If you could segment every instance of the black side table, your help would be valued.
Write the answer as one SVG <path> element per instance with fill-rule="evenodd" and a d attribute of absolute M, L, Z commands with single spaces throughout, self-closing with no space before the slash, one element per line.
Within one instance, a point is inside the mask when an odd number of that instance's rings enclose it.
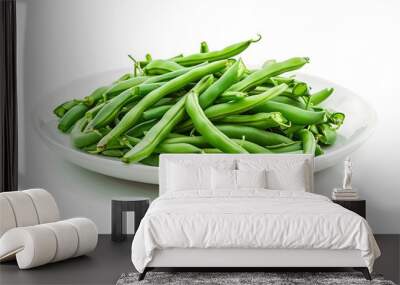
<path fill-rule="evenodd" d="M 122 241 L 126 239 L 126 212 L 134 212 L 135 218 L 135 232 L 136 232 L 142 219 L 144 216 L 149 206 L 150 202 L 149 198 L 137 197 L 129 197 L 125 198 L 116 198 L 112 200 L 112 218 L 111 216 L 112 224 L 112 233 L 111 237 L 113 241 Z"/>
<path fill-rule="evenodd" d="M 331 200 L 335 203 L 338 204 L 347 209 L 356 213 L 361 216 L 361 217 L 366 218 L 366 200 Z"/>

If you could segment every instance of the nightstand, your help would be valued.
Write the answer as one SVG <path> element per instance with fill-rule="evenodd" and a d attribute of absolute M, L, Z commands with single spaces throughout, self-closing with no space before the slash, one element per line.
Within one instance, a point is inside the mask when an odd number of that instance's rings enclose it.
<path fill-rule="evenodd" d="M 338 204 L 347 209 L 356 213 L 361 216 L 361 217 L 366 218 L 366 200 L 331 200 L 335 203 Z"/>
<path fill-rule="evenodd" d="M 113 241 L 122 241 L 126 239 L 126 228 L 127 220 L 126 216 L 127 212 L 134 212 L 135 216 L 135 232 L 137 231 L 138 227 L 148 208 L 150 203 L 150 199 L 141 197 L 128 197 L 126 198 L 118 198 L 112 199 L 112 232 L 111 236 Z"/>

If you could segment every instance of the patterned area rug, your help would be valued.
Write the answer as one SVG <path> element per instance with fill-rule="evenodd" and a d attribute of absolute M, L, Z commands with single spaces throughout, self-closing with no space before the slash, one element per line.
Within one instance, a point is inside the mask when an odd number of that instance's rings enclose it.
<path fill-rule="evenodd" d="M 281 272 L 277 273 L 271 272 L 148 272 L 144 280 L 138 282 L 138 273 L 134 273 L 122 274 L 116 285 L 134 285 L 138 284 L 143 285 L 150 284 L 165 285 L 163 284 L 176 285 L 194 284 L 233 285 L 261 284 L 272 285 L 324 284 L 333 285 L 356 285 L 360 284 L 377 285 L 396 285 L 392 281 L 384 280 L 381 275 L 372 275 L 373 281 L 366 280 L 360 272 L 321 272 L 317 273 L 305 272 Z"/>

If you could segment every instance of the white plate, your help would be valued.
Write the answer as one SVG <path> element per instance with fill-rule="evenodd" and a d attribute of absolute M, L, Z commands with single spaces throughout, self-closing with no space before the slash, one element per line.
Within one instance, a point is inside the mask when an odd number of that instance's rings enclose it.
<path fill-rule="evenodd" d="M 55 106 L 64 101 L 74 98 L 82 98 L 88 94 L 96 87 L 108 84 L 127 70 L 115 70 L 94 75 L 73 82 L 42 100 L 35 110 L 34 117 L 36 129 L 47 145 L 65 159 L 79 166 L 105 175 L 128 180 L 154 184 L 158 184 L 158 168 L 139 164 L 125 164 L 117 159 L 88 154 L 72 147 L 68 136 L 58 131 L 57 126 L 57 118 L 51 113 Z M 344 125 L 340 128 L 335 145 L 326 149 L 324 155 L 316 157 L 315 162 L 316 171 L 323 170 L 340 162 L 359 147 L 370 135 L 376 123 L 376 114 L 370 105 L 350 90 L 326 80 L 310 75 L 298 74 L 296 78 L 309 82 L 314 91 L 327 87 L 334 87 L 336 92 L 325 102 L 325 106 L 336 110 L 345 113 L 346 117 Z"/>

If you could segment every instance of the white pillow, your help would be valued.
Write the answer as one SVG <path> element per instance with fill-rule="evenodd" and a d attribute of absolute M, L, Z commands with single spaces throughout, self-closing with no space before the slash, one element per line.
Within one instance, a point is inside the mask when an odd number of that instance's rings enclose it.
<path fill-rule="evenodd" d="M 273 190 L 302 191 L 312 191 L 312 173 L 309 165 L 309 161 L 299 156 L 298 158 L 290 159 L 282 159 L 276 158 L 272 160 L 264 159 L 240 159 L 238 162 L 238 166 L 239 170 L 255 170 L 266 169 L 267 182 L 267 188 Z"/>
<path fill-rule="evenodd" d="M 211 175 L 212 186 L 212 190 L 216 191 L 221 190 L 233 191 L 236 190 L 237 181 L 236 180 L 236 170 L 228 169 L 222 169 L 212 168 Z"/>
<path fill-rule="evenodd" d="M 240 170 L 236 170 L 236 175 L 237 187 L 238 189 L 245 188 L 266 188 L 268 187 L 267 180 L 267 172 L 265 169 L 261 170 L 242 170 L 238 169 Z"/>
<path fill-rule="evenodd" d="M 268 188 L 274 190 L 282 190 L 297 191 L 301 191 L 306 192 L 308 183 L 307 184 L 305 163 L 299 163 L 288 169 L 271 169 L 267 172 Z"/>
<path fill-rule="evenodd" d="M 244 188 L 267 188 L 267 178 L 265 170 L 238 170 L 220 169 L 212 168 L 211 174 L 212 188 L 215 191 L 231 191 L 240 190 Z"/>
<path fill-rule="evenodd" d="M 183 191 L 205 189 L 211 189 L 211 167 L 190 166 L 172 163 L 168 163 L 168 168 L 167 187 L 168 191 Z"/>

